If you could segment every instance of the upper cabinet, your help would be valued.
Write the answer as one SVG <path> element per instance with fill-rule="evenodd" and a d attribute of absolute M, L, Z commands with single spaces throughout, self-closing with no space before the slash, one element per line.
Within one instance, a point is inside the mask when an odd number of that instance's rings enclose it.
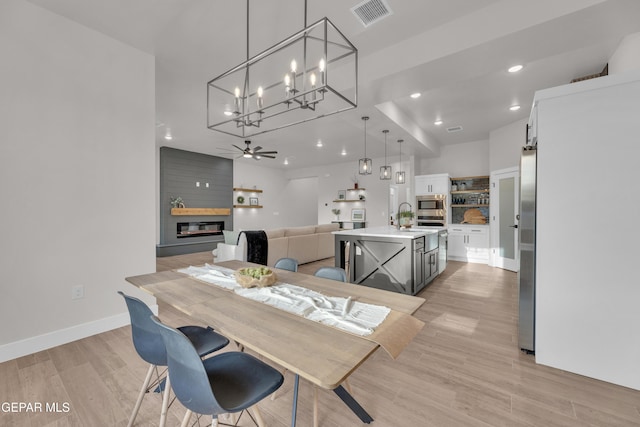
<path fill-rule="evenodd" d="M 450 178 L 448 174 L 433 174 L 431 175 L 420 175 L 415 177 L 415 192 L 416 196 L 438 194 L 443 194 L 448 195 L 450 186 Z"/>

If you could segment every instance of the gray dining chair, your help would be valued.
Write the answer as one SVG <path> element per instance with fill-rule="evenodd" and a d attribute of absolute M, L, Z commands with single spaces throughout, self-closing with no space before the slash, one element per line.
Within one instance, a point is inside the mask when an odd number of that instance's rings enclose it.
<path fill-rule="evenodd" d="M 217 426 L 219 414 L 242 412 L 252 406 L 257 419 L 262 420 L 256 404 L 279 388 L 283 382 L 283 377 L 277 370 L 249 354 L 235 351 L 226 352 L 201 360 L 192 342 L 180 331 L 161 323 L 159 319 L 153 315 L 149 318 L 158 328 L 166 346 L 169 374 L 176 397 L 188 410 L 181 425 L 186 426 L 193 413 L 213 416 L 212 427 Z"/>
<path fill-rule="evenodd" d="M 117 291 L 124 298 L 129 312 L 131 323 L 132 339 L 136 350 L 139 356 L 150 365 L 129 421 L 128 427 L 132 426 L 138 413 L 144 397 L 149 391 L 157 386 L 156 391 L 164 392 L 159 427 L 164 426 L 169 403 L 169 393 L 171 389 L 171 385 L 169 377 L 163 380 L 157 370 L 157 366 L 167 366 L 167 352 L 162 337 L 158 328 L 151 320 L 153 313 L 149 307 L 139 299 Z M 215 332 L 210 327 L 206 328 L 198 326 L 184 326 L 179 329 L 195 347 L 198 357 L 203 357 L 226 346 L 230 342 L 227 338 Z M 157 379 L 151 386 L 150 383 L 154 370 Z"/>
<path fill-rule="evenodd" d="M 314 274 L 315 276 L 334 280 L 338 281 L 347 282 L 347 278 L 345 270 L 339 267 L 320 267 Z"/>
<path fill-rule="evenodd" d="M 296 259 L 290 258 L 279 258 L 274 265 L 275 269 L 276 268 L 287 270 L 294 272 L 298 272 L 298 262 Z"/>

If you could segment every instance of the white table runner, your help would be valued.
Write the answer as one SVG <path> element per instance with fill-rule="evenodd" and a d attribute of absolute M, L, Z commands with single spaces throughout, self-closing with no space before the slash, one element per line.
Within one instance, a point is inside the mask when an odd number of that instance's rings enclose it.
<path fill-rule="evenodd" d="M 368 336 L 383 322 L 391 310 L 387 307 L 364 303 L 341 297 L 329 297 L 315 291 L 299 286 L 287 283 L 279 282 L 272 286 L 261 288 L 244 288 L 235 282 L 234 270 L 223 267 L 206 264 L 204 267 L 188 267 L 177 271 L 203 281 L 232 291 L 241 296 L 258 301 L 285 311 L 302 316 L 308 319 L 335 327 L 360 336 Z"/>

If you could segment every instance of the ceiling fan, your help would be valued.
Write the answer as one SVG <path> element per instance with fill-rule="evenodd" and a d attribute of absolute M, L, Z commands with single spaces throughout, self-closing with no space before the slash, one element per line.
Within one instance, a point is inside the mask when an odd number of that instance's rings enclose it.
<path fill-rule="evenodd" d="M 252 158 L 259 161 L 262 157 L 267 158 L 275 159 L 275 154 L 279 153 L 276 151 L 262 151 L 262 146 L 257 146 L 251 150 L 250 146 L 251 142 L 250 140 L 245 140 L 246 148 L 244 149 L 234 144 L 231 144 L 243 153 L 241 157 L 248 158 Z"/>

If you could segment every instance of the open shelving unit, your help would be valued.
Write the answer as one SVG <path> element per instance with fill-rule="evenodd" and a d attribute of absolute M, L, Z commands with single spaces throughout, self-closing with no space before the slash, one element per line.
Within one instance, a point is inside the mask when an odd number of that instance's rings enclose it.
<path fill-rule="evenodd" d="M 348 203 L 357 202 L 366 202 L 366 199 L 358 199 L 360 198 L 354 199 L 347 198 L 345 199 L 336 199 L 332 201 L 335 203 L 340 203 L 344 202 Z M 345 190 L 348 192 L 357 192 L 364 191 L 367 189 L 363 188 L 359 187 L 360 188 L 351 188 Z"/>
<path fill-rule="evenodd" d="M 486 219 L 487 223 L 489 222 L 489 213 L 490 201 L 489 197 L 490 191 L 490 180 L 489 176 L 471 176 L 469 177 L 459 177 L 451 178 L 451 224 L 461 224 L 465 213 L 469 209 L 479 209 Z"/>
<path fill-rule="evenodd" d="M 263 193 L 263 190 L 255 188 L 234 187 L 233 190 L 235 192 L 258 193 Z M 244 209 L 253 208 L 260 209 L 264 207 L 261 205 L 253 205 L 239 204 L 235 204 L 234 203 L 233 208 L 237 208 Z M 234 195 L 234 200 L 238 200 L 235 197 Z"/>

